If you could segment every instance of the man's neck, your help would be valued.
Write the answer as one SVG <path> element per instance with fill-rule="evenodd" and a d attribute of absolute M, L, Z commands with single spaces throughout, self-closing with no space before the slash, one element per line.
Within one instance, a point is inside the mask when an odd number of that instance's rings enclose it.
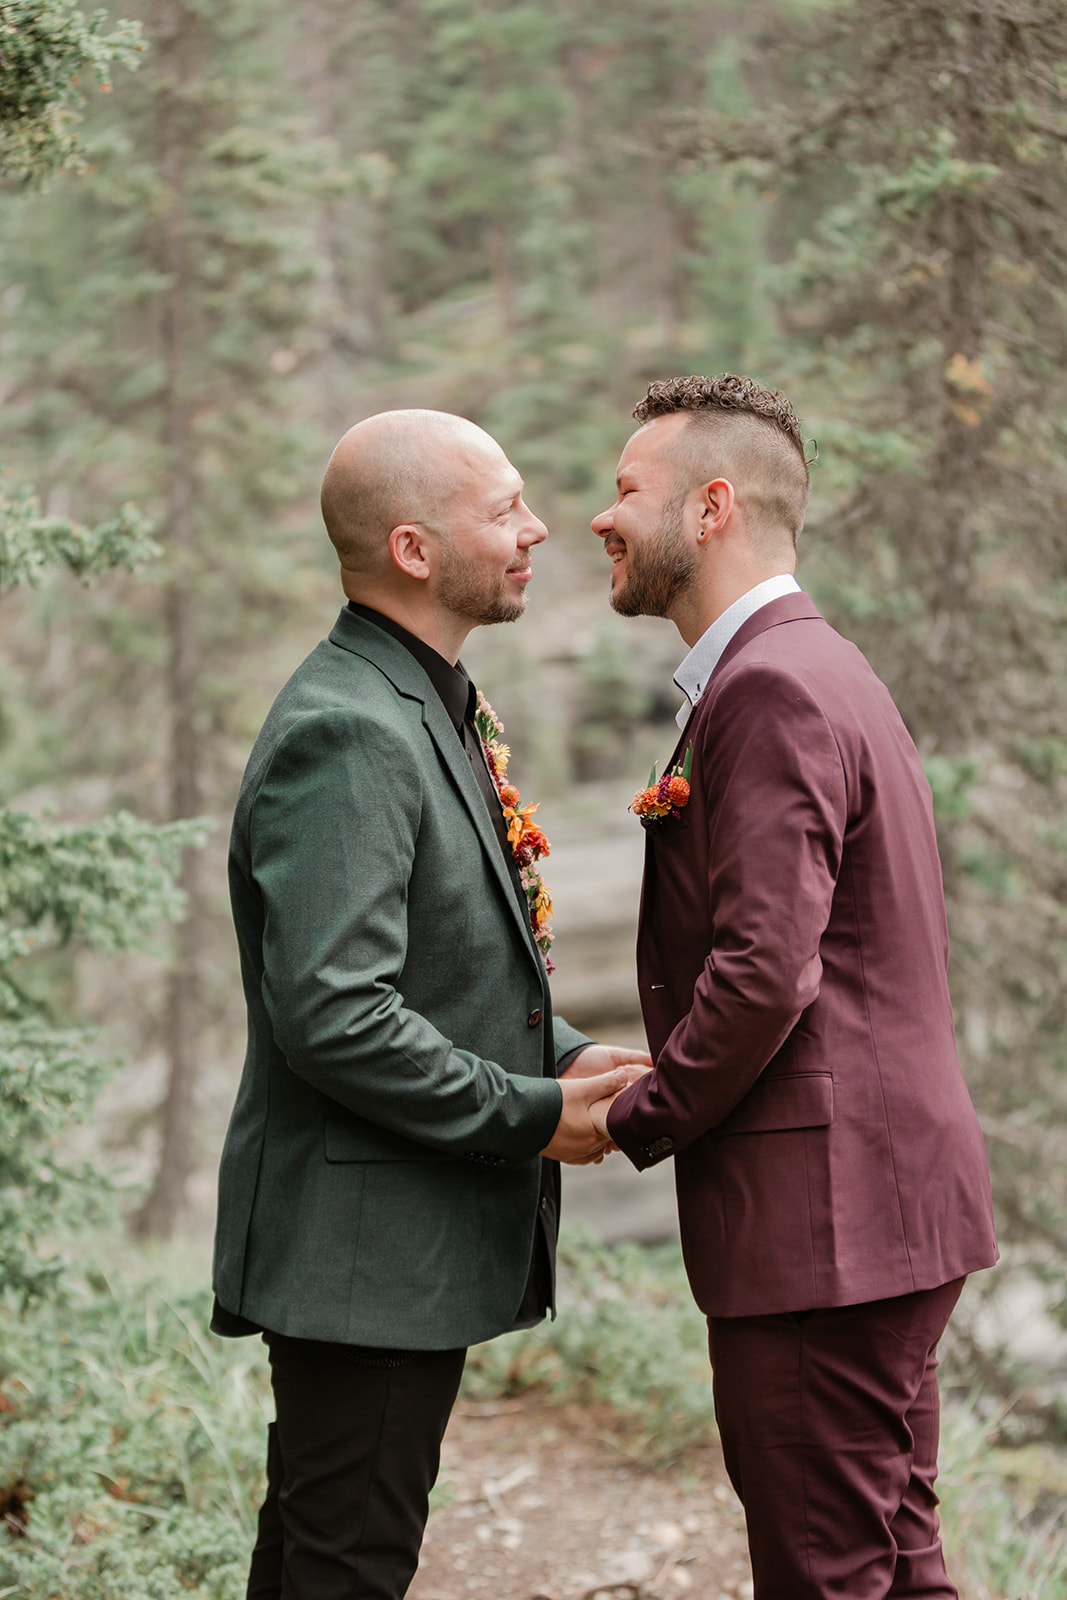
<path fill-rule="evenodd" d="M 464 619 L 451 613 L 442 613 L 387 591 L 370 587 L 356 588 L 345 585 L 345 594 L 348 599 L 375 611 L 395 622 L 426 643 L 452 665 L 456 664 L 472 625 Z"/>
<path fill-rule="evenodd" d="M 698 591 L 687 592 L 680 597 L 670 612 L 670 617 L 685 643 L 692 648 L 714 623 L 737 601 L 766 580 L 782 575 L 791 575 L 792 569 L 786 565 L 781 564 L 772 567 L 746 568 L 725 577 L 718 577 Z"/>

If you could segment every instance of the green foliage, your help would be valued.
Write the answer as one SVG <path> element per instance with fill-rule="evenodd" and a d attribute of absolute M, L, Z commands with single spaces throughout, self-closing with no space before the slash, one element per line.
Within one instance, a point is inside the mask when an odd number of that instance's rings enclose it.
<path fill-rule="evenodd" d="M 38 993 L 34 978 L 42 953 L 75 939 L 107 953 L 135 946 L 163 918 L 181 914 L 181 898 L 172 881 L 181 848 L 202 843 L 204 828 L 191 822 L 157 829 L 124 812 L 82 826 L 49 824 L 19 811 L 0 810 L 0 1294 L 15 1303 L 62 1289 L 63 1257 L 47 1253 L 46 1239 L 73 1234 L 79 1222 L 97 1219 L 108 1203 L 108 1187 L 91 1164 L 72 1160 L 63 1151 L 70 1126 L 84 1118 L 100 1085 L 103 1069 L 92 1053 L 92 1032 L 63 1024 L 47 993 Z"/>
<path fill-rule="evenodd" d="M 625 770 L 631 758 L 634 727 L 648 717 L 655 704 L 654 697 L 622 643 L 617 630 L 604 625 L 598 630 L 591 647 L 578 662 L 579 679 L 575 702 L 575 717 L 571 740 L 571 758 L 578 781 L 616 774 Z"/>
<path fill-rule="evenodd" d="M 0 1496 L 11 1536 L 0 1540 L 0 1593 L 50 1600 L 239 1600 L 244 1593 L 271 1408 L 266 1362 L 258 1340 L 219 1340 L 206 1335 L 209 1296 L 164 1290 L 161 1280 L 184 1276 L 173 1257 L 151 1267 L 127 1264 L 124 1274 L 100 1275 L 61 1309 L 45 1302 L 20 1320 L 6 1319 L 0 1359 Z M 559 1404 L 587 1403 L 615 1410 L 625 1450 L 639 1460 L 664 1467 L 713 1435 L 705 1323 L 690 1301 L 677 1250 L 603 1249 L 575 1236 L 564 1236 L 565 1278 L 558 1321 L 472 1350 L 464 1382 L 467 1396 L 490 1401 L 534 1387 Z M 968 1594 L 1029 1594 L 1033 1600 L 1062 1600 L 1067 1580 L 1063 1454 L 1037 1445 L 1008 1450 L 1000 1441 L 1000 1420 L 969 1404 L 946 1408 L 940 1481 L 945 1539 L 953 1567 L 969 1576 Z"/>
<path fill-rule="evenodd" d="M 0 485 L 0 592 L 26 582 L 37 587 L 49 567 L 62 567 L 84 580 L 120 566 L 128 570 L 161 553 L 151 538 L 150 526 L 133 505 L 123 506 L 117 516 L 94 527 L 86 527 L 61 518 L 42 516 L 36 496 L 27 488 L 10 495 Z"/>
<path fill-rule="evenodd" d="M 983 1594 L 996 1595 L 1026 1595 L 1038 1600 L 1059 1600 L 1067 1591 L 1067 1464 L 1062 1454 L 1038 1445 L 1006 1450 L 997 1442 L 1001 1418 L 986 1418 L 973 1402 L 945 1411 L 938 1490 L 950 1566 L 964 1563 Z"/>
<path fill-rule="evenodd" d="M 0 809 L 0 1304 L 24 1306 L 36 1297 L 64 1295 L 67 1260 L 47 1248 L 47 1239 L 74 1235 L 78 1228 L 110 1212 L 111 1188 L 91 1163 L 72 1160 L 63 1149 L 70 1128 L 88 1114 L 104 1072 L 92 1049 L 93 1032 L 67 1024 L 51 995 L 35 979 L 47 966 L 47 954 L 76 942 L 108 954 L 141 942 L 162 918 L 179 916 L 184 904 L 174 882 L 181 849 L 201 844 L 206 830 L 193 822 L 155 828 L 124 811 L 84 825 L 51 823 L 23 811 Z M 40 515 L 29 493 L 12 500 L 0 497 L 0 590 L 40 581 L 49 566 L 64 568 L 85 581 L 115 567 L 129 567 L 154 551 L 144 520 L 129 506 L 112 522 L 90 529 Z"/>
<path fill-rule="evenodd" d="M 259 1342 L 215 1340 L 205 1332 L 209 1306 L 203 1296 L 169 1297 L 155 1283 L 117 1291 L 98 1277 L 95 1288 L 61 1310 L 49 1304 L 5 1328 L 0 1368 L 4 1407 L 0 1414 L 0 1500 L 7 1511 L 9 1536 L 0 1541 L 0 1593 L 47 1600 L 60 1594 L 73 1600 L 238 1600 L 244 1592 L 265 1443 L 267 1378 Z"/>
<path fill-rule="evenodd" d="M 78 147 L 74 129 L 84 97 L 79 85 L 80 74 L 93 73 L 103 89 L 110 89 L 109 65 L 134 66 L 141 45 L 138 25 L 121 21 L 109 32 L 107 14 L 101 10 L 88 16 L 70 0 L 0 0 L 0 175 L 23 185 L 34 185 L 76 161 Z"/>

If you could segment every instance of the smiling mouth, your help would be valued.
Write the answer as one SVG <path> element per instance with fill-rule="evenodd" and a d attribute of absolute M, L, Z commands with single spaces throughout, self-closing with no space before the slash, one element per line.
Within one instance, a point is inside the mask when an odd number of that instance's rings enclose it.
<path fill-rule="evenodd" d="M 613 566 L 623 560 L 626 554 L 626 548 L 624 544 L 613 544 L 611 545 L 605 544 L 605 551 L 609 558 Z"/>

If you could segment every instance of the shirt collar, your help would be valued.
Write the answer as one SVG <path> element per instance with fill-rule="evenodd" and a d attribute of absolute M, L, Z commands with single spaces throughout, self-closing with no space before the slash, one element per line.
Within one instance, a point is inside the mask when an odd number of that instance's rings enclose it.
<path fill-rule="evenodd" d="M 474 687 L 461 661 L 454 666 L 425 641 L 390 618 L 361 603 L 348 601 L 348 609 L 393 637 L 406 648 L 424 670 L 458 733 L 462 734 L 462 727 L 469 714 L 473 718 Z"/>
<path fill-rule="evenodd" d="M 727 645 L 742 626 L 755 612 L 773 600 L 794 592 L 800 592 L 800 586 L 792 575 L 782 574 L 761 582 L 729 606 L 703 634 L 680 664 L 674 676 L 674 682 L 686 695 L 688 703 L 681 707 L 675 718 L 679 727 L 684 727 L 693 706 L 697 704 Z"/>

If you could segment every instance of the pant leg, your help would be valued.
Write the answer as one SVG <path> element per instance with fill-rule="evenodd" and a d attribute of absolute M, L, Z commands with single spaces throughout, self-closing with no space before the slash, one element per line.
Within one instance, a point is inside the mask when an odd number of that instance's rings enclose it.
<path fill-rule="evenodd" d="M 268 1426 L 266 1491 L 259 1511 L 256 1542 L 253 1551 L 246 1595 L 246 1600 L 279 1600 L 282 1584 L 284 1537 L 279 1505 L 279 1496 L 282 1485 L 282 1468 L 276 1421 Z"/>
<path fill-rule="evenodd" d="M 945 1574 L 938 1536 L 933 1480 L 936 1472 L 936 1381 L 933 1353 L 963 1284 L 959 1281 L 935 1290 L 869 1304 L 777 1316 L 708 1319 L 716 1411 L 727 1469 L 745 1508 L 756 1600 L 885 1600 L 898 1594 L 925 1600 L 953 1600 L 957 1593 Z M 896 1569 L 903 1558 L 901 1578 L 912 1587 L 895 1588 Z"/>
<path fill-rule="evenodd" d="M 917 1600 L 930 1595 L 954 1597 L 957 1591 L 946 1580 L 937 1513 L 938 1499 L 935 1488 L 939 1439 L 940 1403 L 937 1381 L 937 1358 L 935 1350 L 930 1356 L 918 1395 L 905 1418 L 913 1440 L 911 1473 L 906 1491 L 890 1528 L 897 1551 L 897 1562 L 890 1594 L 893 1600 Z"/>
<path fill-rule="evenodd" d="M 428 1497 L 438 1471 L 441 1441 L 462 1375 L 466 1350 L 415 1353 L 376 1351 L 267 1334 L 277 1419 L 273 1448 L 268 1449 L 268 1486 L 249 1578 L 248 1600 L 402 1600 L 416 1568 L 428 1509 Z"/>

